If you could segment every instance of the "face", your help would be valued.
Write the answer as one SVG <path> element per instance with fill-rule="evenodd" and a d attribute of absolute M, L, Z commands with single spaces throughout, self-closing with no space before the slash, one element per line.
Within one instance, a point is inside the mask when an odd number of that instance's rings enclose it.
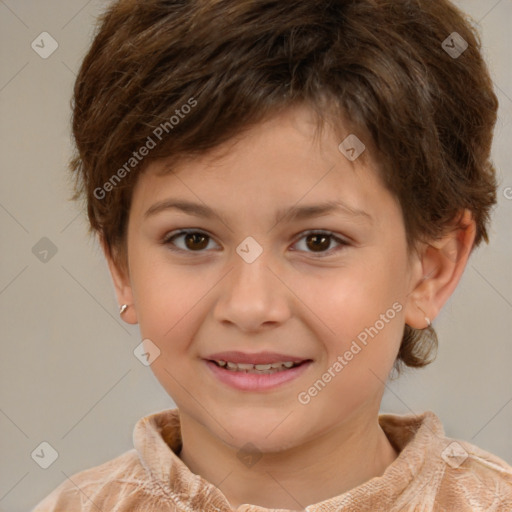
<path fill-rule="evenodd" d="M 408 258 L 404 225 L 399 204 L 383 186 L 373 165 L 351 162 L 338 149 L 341 139 L 327 126 L 319 140 L 314 140 L 314 125 L 308 109 L 292 109 L 248 131 L 221 154 L 226 147 L 162 173 L 168 161 L 153 162 L 139 180 L 133 194 L 127 237 L 128 269 L 123 294 L 131 299 L 131 321 L 139 323 L 142 336 L 161 350 L 150 368 L 184 415 L 206 428 L 214 437 L 236 448 L 251 442 L 266 453 L 298 446 L 348 421 L 377 416 L 385 382 L 398 352 L 406 319 L 405 312 L 415 274 Z M 238 365 L 231 370 L 214 361 L 268 365 L 259 368 Z M 328 203 L 341 205 L 330 210 L 315 208 Z M 295 215 L 283 213 L 296 207 Z"/>

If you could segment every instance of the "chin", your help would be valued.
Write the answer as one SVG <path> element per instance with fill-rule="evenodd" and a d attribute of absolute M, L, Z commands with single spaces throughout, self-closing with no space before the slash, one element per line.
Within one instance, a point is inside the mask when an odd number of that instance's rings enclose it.
<path fill-rule="evenodd" d="M 238 450 L 243 448 L 249 444 L 254 445 L 259 451 L 267 453 L 279 452 L 288 449 L 297 445 L 297 440 L 291 434 L 292 432 L 296 433 L 300 430 L 288 422 L 284 426 L 283 421 L 287 414 L 276 415 L 272 414 L 267 418 L 262 418 L 262 414 L 258 414 L 254 411 L 250 416 L 247 414 L 242 414 L 236 418 L 234 414 L 230 419 L 223 424 L 228 432 L 216 425 L 215 430 L 225 443 Z"/>
<path fill-rule="evenodd" d="M 261 432 L 240 432 L 236 434 L 232 432 L 235 437 L 224 436 L 224 442 L 237 451 L 237 455 L 243 456 L 243 455 L 254 451 L 256 455 L 261 454 L 266 454 L 279 453 L 295 447 L 298 443 L 288 435 L 281 436 L 275 435 L 267 436 Z"/>

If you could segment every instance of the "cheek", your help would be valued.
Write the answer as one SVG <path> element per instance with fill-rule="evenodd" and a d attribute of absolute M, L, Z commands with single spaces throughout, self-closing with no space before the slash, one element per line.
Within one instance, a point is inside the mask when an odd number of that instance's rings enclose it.
<path fill-rule="evenodd" d="M 312 308 L 330 329 L 332 331 L 353 335 L 357 335 L 357 327 L 361 329 L 376 322 L 401 296 L 399 282 L 393 278 L 393 271 L 380 271 L 384 263 L 376 263 L 372 265 L 363 265 L 331 271 L 325 278 L 309 284 L 306 291 L 302 294 L 311 304 Z"/>
<path fill-rule="evenodd" d="M 173 345 L 181 339 L 180 334 L 192 314 L 194 306 L 206 292 L 207 288 L 205 281 L 195 278 L 193 268 L 170 264 L 164 256 L 149 257 L 149 249 L 144 255 L 144 251 L 134 252 L 131 262 L 132 281 L 139 325 L 142 336 L 156 341 L 160 344 L 167 346 Z"/>
<path fill-rule="evenodd" d="M 142 257 L 142 250 L 140 255 L 134 255 L 132 262 L 133 267 L 132 276 L 138 320 L 142 339 L 148 339 L 158 347 L 160 355 L 151 363 L 151 370 L 162 386 L 177 404 L 186 404 L 188 395 L 184 388 L 190 390 L 191 363 L 189 359 L 193 354 L 189 349 L 197 327 L 196 308 L 200 307 L 200 300 L 209 289 L 206 281 L 193 276 L 191 269 L 169 264 L 165 257 L 155 258 Z"/>
<path fill-rule="evenodd" d="M 372 261 L 369 257 L 358 264 L 332 272 L 332 277 L 315 286 L 311 301 L 314 311 L 322 321 L 316 323 L 320 326 L 316 336 L 324 340 L 327 359 L 327 367 L 331 366 L 340 355 L 344 360 L 343 374 L 350 374 L 357 380 L 368 378 L 368 368 L 374 368 L 375 374 L 386 376 L 386 370 L 392 366 L 402 337 L 404 323 L 400 276 L 399 265 L 384 261 Z M 359 368 L 359 376 L 352 374 L 354 368 Z M 367 370 L 361 373 L 363 366 Z"/>

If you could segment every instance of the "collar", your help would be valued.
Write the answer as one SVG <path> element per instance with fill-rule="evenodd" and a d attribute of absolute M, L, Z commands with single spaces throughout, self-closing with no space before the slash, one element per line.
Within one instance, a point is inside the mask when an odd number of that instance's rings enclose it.
<path fill-rule="evenodd" d="M 388 505 L 395 503 L 397 498 L 409 487 L 414 479 L 421 473 L 434 474 L 435 464 L 439 462 L 436 457 L 426 456 L 433 439 L 440 441 L 444 439 L 444 430 L 438 417 L 430 410 L 419 415 L 411 414 L 404 415 L 386 414 L 379 415 L 379 424 L 399 455 L 381 476 L 372 478 L 359 486 L 340 495 L 306 507 L 306 512 L 357 511 L 375 510 L 376 503 L 383 510 Z M 136 423 L 133 433 L 133 442 L 141 463 L 149 475 L 152 490 L 165 497 L 175 504 L 177 510 L 191 512 L 234 512 L 222 491 L 200 476 L 192 473 L 179 457 L 182 445 L 179 412 L 178 408 L 164 410 L 142 418 Z M 236 512 L 290 512 L 283 509 L 268 509 L 254 505 L 244 504 L 237 508 Z"/>

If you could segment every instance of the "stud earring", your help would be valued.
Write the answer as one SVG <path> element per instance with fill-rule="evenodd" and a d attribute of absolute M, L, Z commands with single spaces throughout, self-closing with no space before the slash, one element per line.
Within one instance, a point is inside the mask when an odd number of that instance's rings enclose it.
<path fill-rule="evenodd" d="M 128 306 L 127 304 L 122 304 L 124 305 L 121 305 L 119 310 L 119 314 L 122 316 L 125 311 L 127 310 Z"/>

